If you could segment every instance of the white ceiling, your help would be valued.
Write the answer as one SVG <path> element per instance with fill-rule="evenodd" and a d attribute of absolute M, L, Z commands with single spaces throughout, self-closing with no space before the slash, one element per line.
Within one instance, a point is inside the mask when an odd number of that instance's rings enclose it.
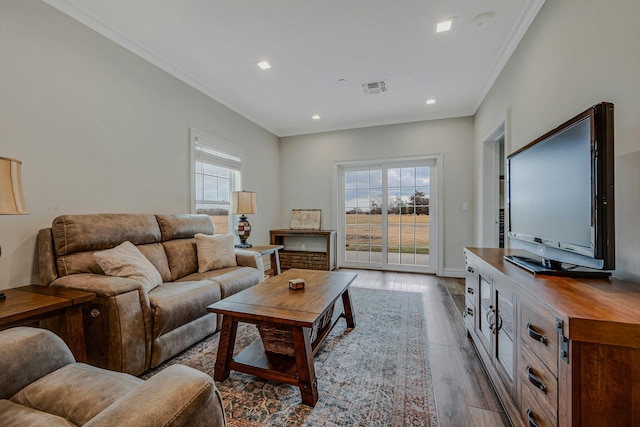
<path fill-rule="evenodd" d="M 359 127 L 473 115 L 511 54 L 542 6 L 545 0 L 226 0 L 42 0 L 116 42 L 277 135 L 284 136 Z M 359 84 L 385 79 L 387 92 L 365 96 Z M 455 17 L 453 31 L 435 35 L 434 26 L 438 20 Z M 474 26 L 474 18 L 488 12 L 492 18 Z M 255 65 L 262 60 L 270 61 L 271 69 L 263 71 Z M 427 98 L 436 98 L 436 105 L 426 105 Z M 320 120 L 311 119 L 314 114 L 320 115 Z"/>

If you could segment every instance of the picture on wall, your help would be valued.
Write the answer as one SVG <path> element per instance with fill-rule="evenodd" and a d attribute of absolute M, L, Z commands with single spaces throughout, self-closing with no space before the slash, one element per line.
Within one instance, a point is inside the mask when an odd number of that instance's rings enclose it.
<path fill-rule="evenodd" d="M 320 230 L 321 220 L 321 209 L 292 209 L 290 229 L 295 230 Z"/>

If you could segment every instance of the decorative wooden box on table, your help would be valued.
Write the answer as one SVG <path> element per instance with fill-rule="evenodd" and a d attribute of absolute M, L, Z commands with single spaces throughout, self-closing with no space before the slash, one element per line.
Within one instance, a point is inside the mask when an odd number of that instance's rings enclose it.
<path fill-rule="evenodd" d="M 330 271 L 336 269 L 336 257 L 337 243 L 336 238 L 337 232 L 334 230 L 302 230 L 281 229 L 279 230 L 270 230 L 271 245 L 283 245 L 284 247 L 279 253 L 281 267 L 283 270 L 293 268 L 320 270 Z"/>
<path fill-rule="evenodd" d="M 589 279 L 534 275 L 504 260 L 503 255 L 522 252 L 502 249 L 465 248 L 466 270 L 464 324 L 514 426 L 640 426 L 640 285 L 613 279 Z"/>

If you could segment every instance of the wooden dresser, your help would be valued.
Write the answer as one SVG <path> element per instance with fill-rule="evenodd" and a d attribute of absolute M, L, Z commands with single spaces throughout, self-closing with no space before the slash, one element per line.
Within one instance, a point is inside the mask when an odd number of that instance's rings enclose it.
<path fill-rule="evenodd" d="M 534 275 L 504 260 L 502 255 L 524 253 L 511 250 L 479 248 L 465 248 L 466 269 L 464 318 L 466 327 L 514 426 L 640 426 L 640 285 L 618 280 L 586 279 Z"/>

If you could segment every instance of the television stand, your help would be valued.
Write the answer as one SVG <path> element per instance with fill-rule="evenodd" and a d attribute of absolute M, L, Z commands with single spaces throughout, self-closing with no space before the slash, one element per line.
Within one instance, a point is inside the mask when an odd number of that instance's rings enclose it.
<path fill-rule="evenodd" d="M 544 258 L 540 259 L 536 259 L 522 256 L 512 255 L 505 255 L 504 259 L 534 274 L 556 276 L 602 279 L 606 279 L 611 276 L 611 272 L 607 271 L 588 268 L 549 260 Z"/>
<path fill-rule="evenodd" d="M 503 255 L 539 256 L 497 248 L 465 248 L 464 326 L 513 426 L 521 427 L 534 425 L 563 427 L 604 426 L 640 426 L 638 411 L 640 406 L 640 328 L 640 284 L 615 279 L 582 279 L 534 275 L 504 259 Z"/>

